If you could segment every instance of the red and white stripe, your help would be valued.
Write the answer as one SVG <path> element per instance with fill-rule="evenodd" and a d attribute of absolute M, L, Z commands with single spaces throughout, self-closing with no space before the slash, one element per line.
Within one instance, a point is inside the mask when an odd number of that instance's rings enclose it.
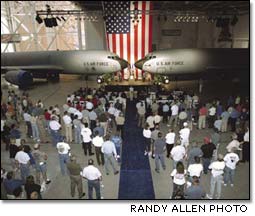
<path fill-rule="evenodd" d="M 109 50 L 117 54 L 122 58 L 129 62 L 135 74 L 134 74 L 137 79 L 142 79 L 142 71 L 135 68 L 134 63 L 138 60 L 142 58 L 147 54 L 152 51 L 152 15 L 146 14 L 145 15 L 145 11 L 151 11 L 153 6 L 151 1 L 138 1 L 135 6 L 132 1 L 130 4 L 130 10 L 133 11 L 137 5 L 138 10 L 142 10 L 143 12 L 140 19 L 139 19 L 139 24 L 135 25 L 130 18 L 130 33 L 124 34 L 107 34 L 107 38 L 108 46 Z M 122 77 L 125 77 L 125 73 L 128 73 L 128 69 L 125 69 L 123 74 L 122 72 Z"/>

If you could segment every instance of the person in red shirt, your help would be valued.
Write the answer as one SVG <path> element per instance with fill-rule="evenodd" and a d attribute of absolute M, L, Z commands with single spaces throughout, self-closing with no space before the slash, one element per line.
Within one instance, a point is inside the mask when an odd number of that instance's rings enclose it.
<path fill-rule="evenodd" d="M 93 106 L 96 107 L 97 107 L 98 103 L 98 101 L 97 97 L 94 97 L 92 100 Z"/>
<path fill-rule="evenodd" d="M 48 111 L 48 109 L 45 109 L 44 111 L 45 125 L 45 129 L 49 132 L 50 131 L 49 128 L 49 123 L 51 119 L 51 115 Z"/>
<path fill-rule="evenodd" d="M 81 112 L 83 109 L 80 103 L 77 103 L 76 108 L 78 110 Z"/>
<path fill-rule="evenodd" d="M 208 112 L 206 107 L 207 106 L 203 105 L 202 106 L 199 110 L 199 118 L 198 125 L 198 129 L 203 129 L 201 128 L 205 129 L 206 124 L 206 120 L 207 112 Z"/>

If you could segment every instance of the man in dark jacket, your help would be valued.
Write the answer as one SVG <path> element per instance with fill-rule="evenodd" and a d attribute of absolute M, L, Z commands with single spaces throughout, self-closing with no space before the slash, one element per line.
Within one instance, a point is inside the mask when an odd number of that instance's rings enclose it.
<path fill-rule="evenodd" d="M 204 143 L 201 147 L 201 149 L 203 153 L 202 162 L 203 162 L 204 174 L 207 174 L 209 165 L 210 165 L 214 151 L 216 148 L 216 146 L 211 142 L 210 138 L 206 137 L 204 139 Z"/>

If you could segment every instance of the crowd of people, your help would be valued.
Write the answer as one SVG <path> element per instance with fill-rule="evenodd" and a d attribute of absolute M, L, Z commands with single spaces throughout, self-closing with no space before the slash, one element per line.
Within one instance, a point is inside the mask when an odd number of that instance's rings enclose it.
<path fill-rule="evenodd" d="M 68 96 L 62 108 L 57 105 L 46 108 L 40 99 L 35 104 L 26 92 L 20 97 L 13 91 L 8 91 L 7 103 L 3 102 L 1 106 L 1 137 L 5 145 L 5 149 L 10 152 L 10 161 L 12 170 L 8 171 L 2 169 L 2 182 L 3 189 L 6 193 L 5 198 L 20 198 L 20 195 L 16 197 L 14 192 L 17 187 L 20 192 L 24 188 L 27 193 L 35 188 L 38 194 L 37 199 L 43 198 L 41 194 L 51 182 L 47 177 L 47 160 L 50 160 L 46 154 L 40 150 L 40 146 L 50 142 L 56 150 L 59 160 L 61 175 L 70 175 L 71 187 L 71 196 L 74 197 L 76 187 L 80 198 L 85 196 L 82 187 L 82 176 L 88 181 L 88 198 L 92 200 L 93 190 L 94 187 L 96 191 L 96 199 L 101 198 L 100 193 L 100 182 L 102 177 L 91 156 L 96 154 L 97 165 L 105 168 L 106 175 L 110 174 L 112 168 L 114 176 L 119 173 L 119 167 L 121 160 L 121 150 L 125 120 L 126 98 L 125 94 L 119 93 L 106 94 L 103 90 L 80 88 L 79 90 Z M 82 149 L 86 158 L 88 155 L 88 166 L 81 170 L 81 165 L 77 163 L 77 157 L 71 153 L 71 148 L 72 144 L 81 144 Z M 19 127 L 24 123 L 26 132 L 22 131 Z M 33 179 L 34 184 L 27 184 L 27 182 L 32 182 Z M 27 200 L 32 197 L 27 195 Z"/>
<path fill-rule="evenodd" d="M 110 175 L 111 169 L 114 175 L 118 175 L 121 162 L 121 147 L 125 138 L 124 134 L 125 114 L 128 95 L 124 92 L 107 92 L 103 89 L 82 88 L 68 95 L 62 107 L 57 104 L 47 108 L 41 100 L 33 101 L 26 92 L 19 96 L 13 91 L 9 91 L 6 100 L 2 100 L 1 107 L 1 138 L 9 154 L 11 169 L 1 168 L 1 178 L 2 198 L 11 199 L 24 199 L 22 191 L 26 190 L 26 199 L 43 199 L 43 192 L 51 182 L 47 174 L 47 164 L 50 159 L 46 153 L 40 150 L 40 145 L 51 144 L 59 159 L 60 171 L 63 176 L 68 175 L 70 179 L 70 196 L 75 197 L 75 187 L 78 191 L 78 199 L 85 196 L 82 183 L 82 178 L 86 178 L 88 185 L 88 198 L 93 199 L 93 189 L 95 189 L 97 199 L 101 199 L 100 188 L 102 174 L 98 168 L 103 165 L 106 175 Z M 155 171 L 160 174 L 160 164 L 165 171 L 167 169 L 165 156 L 172 160 L 173 166 L 171 170 L 173 185 L 172 199 L 198 199 L 205 198 L 205 192 L 201 185 L 200 178 L 202 174 L 207 174 L 211 170 L 211 182 L 210 192 L 207 196 L 208 199 L 221 197 L 221 184 L 224 174 L 224 185 L 234 185 L 234 178 L 237 162 L 249 162 L 249 102 L 247 98 L 243 99 L 239 96 L 229 98 L 225 105 L 218 98 L 203 105 L 198 96 L 181 92 L 172 92 L 166 100 L 157 100 L 148 94 L 137 94 L 136 103 L 137 112 L 136 114 L 137 126 L 143 128 L 142 135 L 145 143 L 144 156 L 151 156 L 155 161 Z M 204 138 L 202 147 L 196 142 L 190 142 L 190 136 L 193 130 L 201 130 L 209 127 L 212 136 Z M 83 168 L 77 161 L 77 156 L 72 153 L 72 144 L 80 144 L 85 158 L 89 159 L 87 166 Z M 227 155 L 218 154 L 218 150 L 221 143 L 221 134 L 229 131 L 229 128 L 232 132 L 232 140 L 226 147 Z M 168 132 L 164 134 L 162 129 L 167 127 Z M 92 158 L 95 153 L 97 165 Z M 215 184 L 218 191 L 214 197 Z M 134 95 L 132 90 L 130 99 L 133 100 Z M 19 127 L 25 126 L 25 133 Z"/>
<path fill-rule="evenodd" d="M 155 161 L 155 171 L 160 174 L 160 163 L 164 171 L 166 169 L 165 152 L 167 159 L 171 157 L 173 164 L 173 169 L 171 173 L 173 184 L 173 191 L 170 198 L 175 199 L 201 199 L 206 197 L 210 199 L 221 197 L 221 185 L 223 181 L 225 187 L 229 183 L 232 188 L 234 185 L 234 178 L 236 166 L 239 162 L 249 162 L 250 157 L 249 140 L 249 101 L 247 97 L 242 101 L 239 95 L 234 98 L 230 96 L 224 107 L 218 98 L 205 104 L 201 103 L 197 95 L 190 95 L 184 92 L 172 93 L 165 101 L 159 100 L 161 102 L 154 101 L 149 98 L 138 101 L 136 105 L 138 117 L 138 126 L 143 128 L 143 134 L 145 142 L 144 156 L 152 156 Z M 195 141 L 190 147 L 190 136 L 194 126 L 196 126 L 198 131 L 204 129 L 209 129 L 210 135 L 205 137 L 201 146 Z M 220 145 L 222 145 L 221 138 L 221 134 L 229 131 L 232 132 L 231 140 L 226 147 L 227 152 L 224 156 L 218 152 Z M 202 174 L 207 175 L 209 170 L 211 173 L 210 192 L 206 195 L 200 183 Z M 162 133 L 165 126 L 169 127 L 167 133 Z M 218 190 L 214 193 L 216 184 Z"/>

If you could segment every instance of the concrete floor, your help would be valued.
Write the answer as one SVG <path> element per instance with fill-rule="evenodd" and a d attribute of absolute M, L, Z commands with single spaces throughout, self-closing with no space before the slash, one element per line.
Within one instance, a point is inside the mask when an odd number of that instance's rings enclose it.
<path fill-rule="evenodd" d="M 38 86 L 28 91 L 31 98 L 34 102 L 40 98 L 46 107 L 57 104 L 61 107 L 65 102 L 66 96 L 82 86 L 97 87 L 96 83 L 91 81 L 87 82 L 80 80 L 63 80 L 58 83 L 53 84 L 43 83 L 38 84 Z M 41 144 L 41 150 L 46 152 L 49 156 L 48 163 L 48 176 L 52 181 L 52 183 L 48 185 L 46 190 L 42 195 L 44 199 L 72 199 L 70 192 L 70 185 L 69 178 L 61 175 L 57 152 L 50 144 Z M 249 167 L 249 163 L 241 164 L 240 163 L 237 168 L 235 178 L 235 185 L 232 189 L 230 186 L 226 187 L 222 186 L 222 199 L 249 199 L 250 188 L 249 183 L 250 178 Z M 157 199 L 169 199 L 172 192 L 172 181 L 170 177 L 170 174 L 172 170 L 172 161 L 167 158 L 167 168 L 159 174 L 155 172 L 155 164 L 154 160 L 150 158 L 150 163 L 156 200 Z M 217 97 L 221 98 L 225 98 L 234 91 L 237 91 L 231 83 L 217 82 L 217 89 L 214 82 L 209 82 L 205 84 L 203 95 L 201 95 L 201 99 Z M 103 176 L 103 180 L 102 197 L 105 199 L 118 199 L 119 179 L 119 174 L 114 176 L 112 172 L 107 177 L 102 166 L 97 168 L 99 168 Z M 71 144 L 71 152 L 78 157 L 78 161 L 83 167 L 87 165 L 88 156 L 84 156 L 81 145 Z M 191 134 L 190 142 L 195 141 L 202 142 L 204 136 L 210 135 L 211 131 L 207 129 L 200 131 L 194 129 Z M 180 87 L 195 91 L 197 90 L 197 82 L 178 82 L 169 84 L 175 88 Z M 10 169 L 9 157 L 8 152 L 5 151 L 3 145 L 1 145 L 1 166 L 8 170 Z M 230 140 L 230 133 L 224 133 L 222 136 L 222 143 L 220 147 L 219 153 L 226 154 L 225 147 Z M 202 184 L 206 191 L 209 192 L 210 179 L 210 175 L 202 175 Z M 83 199 L 87 199 L 87 184 L 85 180 L 83 180 L 83 187 L 86 195 Z M 167 129 L 166 125 L 163 125 L 162 130 L 165 133 Z M 27 144 L 33 145 L 33 140 L 27 140 Z M 23 123 L 20 130 L 25 131 L 25 125 Z M 3 95 L 5 96 L 7 92 L 7 89 L 3 89 Z M 249 92 L 249 87 L 244 90 Z M 91 156 L 95 160 L 95 156 Z M 228 88 L 225 88 L 227 83 Z"/>

